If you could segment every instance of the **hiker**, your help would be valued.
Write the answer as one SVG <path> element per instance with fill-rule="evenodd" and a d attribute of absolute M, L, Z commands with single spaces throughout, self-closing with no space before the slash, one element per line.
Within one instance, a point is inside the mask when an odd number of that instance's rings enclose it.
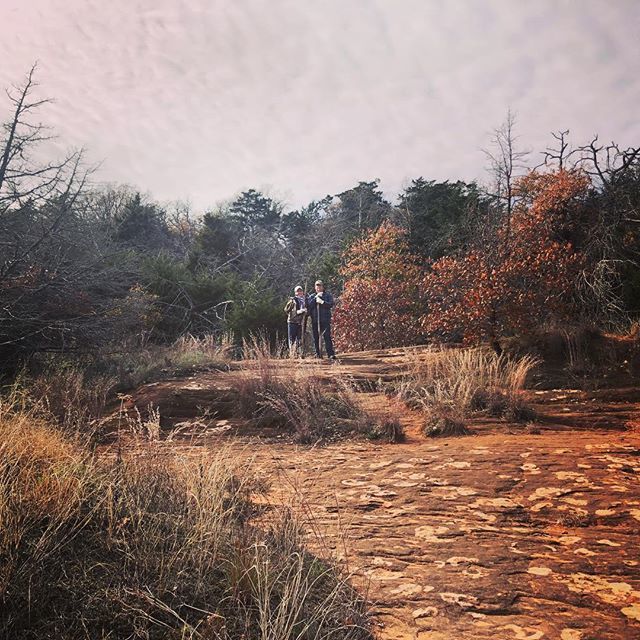
<path fill-rule="evenodd" d="M 287 315 L 288 341 L 290 353 L 301 352 L 301 340 L 305 326 L 305 319 L 307 311 L 307 301 L 303 290 L 301 286 L 296 286 L 294 290 L 294 296 L 290 298 L 285 305 L 284 310 Z"/>
<path fill-rule="evenodd" d="M 333 296 L 324 290 L 324 283 L 320 280 L 315 281 L 315 293 L 310 294 L 307 298 L 307 310 L 311 317 L 311 320 L 316 357 L 322 358 L 320 338 L 323 335 L 328 357 L 332 360 L 336 359 L 331 336 L 331 310 L 334 303 Z"/>

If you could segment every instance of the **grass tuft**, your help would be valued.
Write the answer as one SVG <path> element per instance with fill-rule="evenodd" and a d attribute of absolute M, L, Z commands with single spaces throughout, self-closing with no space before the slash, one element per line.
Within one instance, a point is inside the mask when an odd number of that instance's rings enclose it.
<path fill-rule="evenodd" d="M 431 436 L 440 435 L 463 435 L 469 432 L 465 425 L 469 417 L 475 414 L 484 414 L 511 420 L 531 421 L 533 413 L 523 402 L 521 392 L 531 371 L 538 362 L 532 357 L 511 358 L 496 355 L 492 350 L 476 348 L 472 349 L 434 349 L 414 351 L 412 367 L 397 389 L 399 397 L 410 406 L 421 410 L 425 416 L 425 433 Z"/>
<path fill-rule="evenodd" d="M 236 415 L 252 421 L 255 425 L 277 427 L 290 431 L 298 442 L 306 444 L 343 438 L 349 436 L 358 436 L 391 442 L 401 441 L 405 435 L 398 420 L 367 411 L 358 400 L 358 395 L 349 382 L 338 376 L 329 381 L 321 377 L 319 368 L 310 364 L 300 365 L 287 358 L 272 357 L 267 349 L 256 348 L 252 351 L 253 359 L 245 362 L 246 367 L 237 372 L 235 387 L 236 395 Z"/>

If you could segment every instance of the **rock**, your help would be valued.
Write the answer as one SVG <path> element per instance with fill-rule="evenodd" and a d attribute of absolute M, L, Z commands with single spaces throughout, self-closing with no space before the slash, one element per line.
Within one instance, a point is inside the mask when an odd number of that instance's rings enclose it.
<path fill-rule="evenodd" d="M 412 612 L 412 617 L 415 619 L 426 617 L 436 616 L 439 613 L 436 607 L 431 606 L 429 607 L 417 609 Z"/>

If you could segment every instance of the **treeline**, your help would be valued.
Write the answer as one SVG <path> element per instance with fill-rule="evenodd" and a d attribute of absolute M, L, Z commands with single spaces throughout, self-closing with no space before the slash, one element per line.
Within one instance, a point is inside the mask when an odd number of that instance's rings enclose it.
<path fill-rule="evenodd" d="M 500 354 L 502 338 L 586 329 L 625 330 L 637 316 L 639 298 L 637 252 L 639 246 L 635 219 L 624 216 L 615 222 L 622 205 L 637 207 L 637 181 L 633 191 L 624 186 L 613 201 L 604 189 L 598 189 L 585 169 L 575 167 L 532 170 L 513 182 L 511 207 L 490 209 L 467 244 L 441 257 L 424 259 L 412 246 L 406 229 L 387 221 L 355 242 L 344 256 L 340 272 L 346 282 L 335 314 L 337 343 L 344 349 L 363 349 L 418 344 L 428 342 L 477 344 L 487 341 Z"/>
<path fill-rule="evenodd" d="M 128 187 L 92 188 L 81 153 L 72 153 L 60 161 L 44 165 L 31 159 L 47 134 L 35 115 L 44 103 L 33 100 L 33 69 L 24 85 L 10 93 L 11 107 L 0 148 L 0 358 L 5 369 L 39 352 L 76 354 L 106 350 L 127 350 L 148 342 L 167 343 L 182 335 L 232 332 L 239 340 L 253 332 L 283 333 L 282 302 L 297 282 L 308 286 L 319 276 L 339 295 L 347 284 L 341 313 L 343 348 L 368 343 L 353 333 L 378 335 L 388 344 L 436 339 L 485 338 L 519 330 L 519 323 L 502 321 L 509 299 L 489 296 L 490 327 L 470 331 L 447 320 L 454 313 L 464 318 L 472 297 L 484 298 L 499 286 L 541 290 L 545 267 L 554 268 L 559 257 L 580 252 L 580 259 L 571 260 L 571 286 L 554 295 L 571 295 L 571 313 L 587 315 L 603 325 L 620 324 L 637 313 L 640 296 L 640 213 L 640 167 L 637 150 L 592 143 L 570 150 L 565 133 L 558 135 L 558 150 L 546 152 L 547 165 L 534 174 L 524 167 L 522 156 L 513 150 L 512 121 L 496 132 L 492 186 L 416 178 L 391 202 L 385 198 L 377 181 L 365 182 L 292 211 L 270 196 L 252 189 L 202 214 L 181 203 L 162 205 Z M 394 228 L 392 246 L 401 269 L 393 274 L 380 274 L 384 261 L 363 262 L 360 271 L 350 262 L 359 251 L 372 251 L 361 242 L 385 242 L 390 233 L 374 232 Z M 547 240 L 564 248 L 539 256 L 538 276 L 508 266 L 549 247 Z M 545 183 L 544 175 L 567 175 L 580 186 L 567 197 Z M 376 334 L 362 317 L 343 313 L 349 307 L 383 315 Z M 544 219 L 536 228 L 549 228 L 544 241 L 527 229 L 529 211 Z M 475 275 L 503 273 L 483 290 L 473 290 Z M 409 331 L 402 309 L 408 304 L 420 309 L 412 317 L 417 329 Z M 526 300 L 531 305 L 547 304 L 543 295 Z M 387 336 L 394 316 L 396 339 Z M 446 298 L 450 291 L 460 292 L 455 300 Z"/>

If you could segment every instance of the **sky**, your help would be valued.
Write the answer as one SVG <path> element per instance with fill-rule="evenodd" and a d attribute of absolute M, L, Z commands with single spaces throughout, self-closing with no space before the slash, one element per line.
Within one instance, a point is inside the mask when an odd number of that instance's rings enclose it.
<path fill-rule="evenodd" d="M 0 0 L 0 88 L 20 83 L 31 65 L 38 60 L 38 95 L 55 99 L 40 111 L 41 120 L 55 129 L 59 139 L 41 152 L 46 157 L 72 147 L 85 147 L 89 161 L 100 165 L 93 180 L 132 185 L 160 200 L 184 200 L 203 210 L 248 188 L 262 188 L 293 207 L 354 186 L 358 181 L 379 179 L 386 195 L 393 196 L 413 178 L 487 180 L 484 149 L 490 145 L 491 131 L 503 122 L 509 107 L 516 115 L 520 147 L 540 151 L 553 142 L 549 132 L 570 128 L 573 143 L 586 142 L 594 133 L 623 145 L 640 144 L 640 0 L 241 0 Z M 5 119 L 9 106 L 0 94 L 0 118 Z"/>

